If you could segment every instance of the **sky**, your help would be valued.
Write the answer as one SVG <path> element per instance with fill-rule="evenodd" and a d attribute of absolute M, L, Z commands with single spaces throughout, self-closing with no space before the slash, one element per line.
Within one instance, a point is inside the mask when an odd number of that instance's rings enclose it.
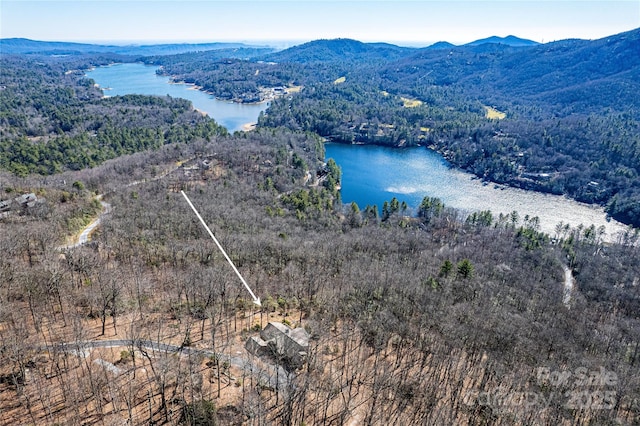
<path fill-rule="evenodd" d="M 0 38 L 19 37 L 50 41 L 107 42 L 120 44 L 139 43 L 148 44 L 156 42 L 279 41 L 290 44 L 318 39 L 351 38 L 367 42 L 387 42 L 403 45 L 427 45 L 437 41 L 446 41 L 459 44 L 495 35 L 500 36 L 514 35 L 540 42 L 547 42 L 570 38 L 597 39 L 640 27 L 640 0 L 447 0 L 353 0 L 349 1 L 321 0 L 234 0 L 137 0 L 75 0 L 69 1 L 47 0 L 0 0 Z"/>

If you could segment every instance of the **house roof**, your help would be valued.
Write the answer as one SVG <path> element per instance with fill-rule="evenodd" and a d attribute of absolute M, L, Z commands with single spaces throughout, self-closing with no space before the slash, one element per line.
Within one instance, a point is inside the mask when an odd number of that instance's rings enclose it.
<path fill-rule="evenodd" d="M 14 199 L 18 204 L 22 205 L 26 205 L 30 207 L 37 201 L 37 196 L 33 193 L 28 193 L 19 196 Z"/>
<path fill-rule="evenodd" d="M 269 322 L 261 334 L 264 340 L 268 340 L 282 336 L 286 336 L 302 348 L 306 349 L 308 347 L 309 335 L 304 328 L 300 328 L 292 329 L 283 323 L 273 322 Z"/>

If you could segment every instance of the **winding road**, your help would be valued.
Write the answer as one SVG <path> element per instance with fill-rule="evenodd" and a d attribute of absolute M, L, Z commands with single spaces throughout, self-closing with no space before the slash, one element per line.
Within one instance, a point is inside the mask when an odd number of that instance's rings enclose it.
<path fill-rule="evenodd" d="M 102 200 L 103 195 L 101 194 L 95 197 L 99 200 L 102 207 L 102 210 L 98 217 L 86 226 L 78 236 L 76 241 L 74 243 L 58 247 L 58 250 L 62 251 L 75 248 L 85 244 L 89 242 L 91 235 L 99 225 L 106 214 L 110 213 L 111 209 L 111 205 L 103 201 Z"/>
<path fill-rule="evenodd" d="M 59 247 L 59 250 L 63 250 L 75 248 L 88 243 L 91 235 L 100 224 L 105 215 L 111 212 L 111 204 L 102 201 L 104 194 L 100 194 L 96 196 L 96 198 L 102 206 L 103 210 L 98 217 L 85 227 L 78 237 L 75 243 Z M 152 178 L 134 181 L 123 186 L 126 188 L 139 185 L 143 183 L 156 181 L 165 177 L 177 170 L 184 164 L 194 159 L 196 157 L 190 157 L 167 171 L 159 175 Z"/>
<path fill-rule="evenodd" d="M 119 347 L 134 347 L 140 350 L 149 350 L 166 353 L 173 353 L 183 356 L 194 356 L 215 357 L 221 360 L 228 360 L 229 364 L 249 373 L 274 389 L 285 392 L 290 386 L 289 377 L 291 376 L 283 367 L 274 365 L 269 362 L 260 363 L 266 368 L 258 366 L 254 360 L 249 357 L 233 356 L 208 350 L 184 346 L 179 346 L 148 340 L 118 339 L 114 340 L 105 340 L 70 342 L 48 345 L 40 348 L 41 350 L 71 352 L 79 355 L 88 349 Z M 101 204 L 103 209 L 99 216 L 83 229 L 75 243 L 59 247 L 60 250 L 72 249 L 85 244 L 90 241 L 90 236 L 100 224 L 105 215 L 110 214 L 112 206 L 102 200 L 103 193 L 95 197 Z M 131 182 L 123 187 L 128 188 L 137 185 L 162 179 L 180 168 L 183 164 L 196 158 L 192 157 L 180 163 L 175 167 L 153 178 Z M 113 365 L 100 359 L 102 365 Z"/>
<path fill-rule="evenodd" d="M 227 360 L 229 364 L 242 370 L 248 372 L 258 378 L 264 383 L 268 383 L 273 389 L 287 390 L 288 380 L 289 375 L 282 366 L 276 366 L 269 363 L 264 363 L 268 369 L 258 367 L 251 359 L 222 353 L 217 353 L 213 351 L 185 346 L 179 346 L 148 340 L 120 339 L 110 340 L 68 342 L 44 346 L 39 349 L 44 350 L 66 352 L 70 352 L 76 354 L 80 354 L 88 349 L 121 347 L 136 348 L 139 350 L 150 350 L 157 352 L 176 354 L 183 356 L 201 356 L 211 358 L 215 357 L 221 360 Z"/>

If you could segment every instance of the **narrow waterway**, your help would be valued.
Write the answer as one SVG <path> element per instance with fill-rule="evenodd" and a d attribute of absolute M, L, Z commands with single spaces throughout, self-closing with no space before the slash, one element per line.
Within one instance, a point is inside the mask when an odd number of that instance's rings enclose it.
<path fill-rule="evenodd" d="M 553 236 L 559 222 L 575 227 L 579 225 L 605 227 L 605 240 L 613 241 L 618 233 L 626 230 L 626 226 L 614 220 L 608 220 L 603 208 L 582 203 L 564 197 L 483 183 L 472 175 L 453 168 L 437 153 L 425 148 L 394 149 L 377 146 L 326 144 L 326 157 L 334 159 L 342 169 L 343 174 L 341 195 L 344 203 L 356 202 L 362 209 L 367 205 L 381 205 L 395 197 L 405 202 L 415 210 L 425 196 L 438 197 L 447 205 L 469 213 L 474 211 L 491 210 L 495 216 L 517 211 L 521 217 L 538 217 L 541 230 Z M 196 108 L 206 113 L 231 131 L 241 130 L 244 125 L 256 122 L 260 113 L 268 108 L 268 104 L 249 105 L 220 101 L 206 93 L 184 84 L 171 84 L 169 77 L 156 75 L 157 67 L 140 64 L 119 64 L 97 68 L 87 73 L 103 90 L 106 96 L 130 94 L 167 95 L 189 99 Z"/>
<path fill-rule="evenodd" d="M 155 74 L 159 67 L 133 63 L 126 63 L 96 68 L 86 73 L 87 77 L 93 79 L 103 91 L 105 96 L 112 96 L 134 94 L 164 96 L 169 95 L 173 97 L 186 99 L 192 102 L 195 108 L 215 119 L 217 123 L 225 127 L 231 132 L 242 130 L 243 126 L 250 123 L 256 123 L 260 113 L 268 108 L 268 103 L 254 104 L 242 104 L 218 100 L 214 96 L 196 89 L 193 85 L 171 83 L 170 77 Z"/>

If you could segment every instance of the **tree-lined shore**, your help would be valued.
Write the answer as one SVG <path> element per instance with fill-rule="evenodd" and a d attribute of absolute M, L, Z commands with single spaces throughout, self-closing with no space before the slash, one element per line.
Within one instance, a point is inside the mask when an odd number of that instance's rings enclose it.
<path fill-rule="evenodd" d="M 534 218 L 478 212 L 467 216 L 427 196 L 413 217 L 396 198 L 379 207 L 342 204 L 339 191 L 341 172 L 333 161 L 324 162 L 323 136 L 347 142 L 350 134 L 383 144 L 386 139 L 409 144 L 416 124 L 416 143 L 430 143 L 486 171 L 512 153 L 531 174 L 551 156 L 561 156 L 577 175 L 559 168 L 557 178 L 575 186 L 602 168 L 617 186 L 636 180 L 634 115 L 540 117 L 529 122 L 533 107 L 493 104 L 507 119 L 486 118 L 485 99 L 472 101 L 454 83 L 407 84 L 411 67 L 383 74 L 385 85 L 363 84 L 359 78 L 372 73 L 359 58 L 361 45 L 350 45 L 348 62 L 319 65 L 316 82 L 295 80 L 304 90 L 275 102 L 254 131 L 230 134 L 183 100 L 144 96 L 102 98 L 92 83 L 74 70 L 110 62 L 95 55 L 66 57 L 2 56 L 0 102 L 0 200 L 7 200 L 0 222 L 0 423 L 55 424 L 447 424 L 636 424 L 640 416 L 640 316 L 638 233 L 631 228 L 606 245 L 596 227 L 559 226 L 553 236 L 540 232 Z M 305 364 L 292 366 L 284 358 L 258 359 L 244 350 L 244 343 L 270 320 L 305 328 L 311 337 Z M 179 193 L 185 190 L 263 304 L 258 309 Z M 64 248 L 66 237 L 75 234 L 100 213 L 99 193 L 111 207 L 87 244 Z M 615 199 L 633 211 L 634 185 Z M 460 55 L 482 62 L 485 52 L 474 51 Z M 22 194 L 34 194 L 34 203 L 14 203 Z M 403 55 L 407 52 L 383 46 L 384 55 Z M 603 150 L 617 156 L 589 162 Z M 594 142 L 603 131 L 611 134 L 601 146 Z M 251 63 L 229 61 L 229 67 L 252 67 Z M 306 47 L 292 53 L 314 57 Z M 567 270 L 575 284 L 566 290 Z M 377 56 L 367 63 L 378 65 L 385 59 Z M 489 58 L 507 54 L 489 49 Z M 299 69 L 289 63 L 275 70 Z"/>

